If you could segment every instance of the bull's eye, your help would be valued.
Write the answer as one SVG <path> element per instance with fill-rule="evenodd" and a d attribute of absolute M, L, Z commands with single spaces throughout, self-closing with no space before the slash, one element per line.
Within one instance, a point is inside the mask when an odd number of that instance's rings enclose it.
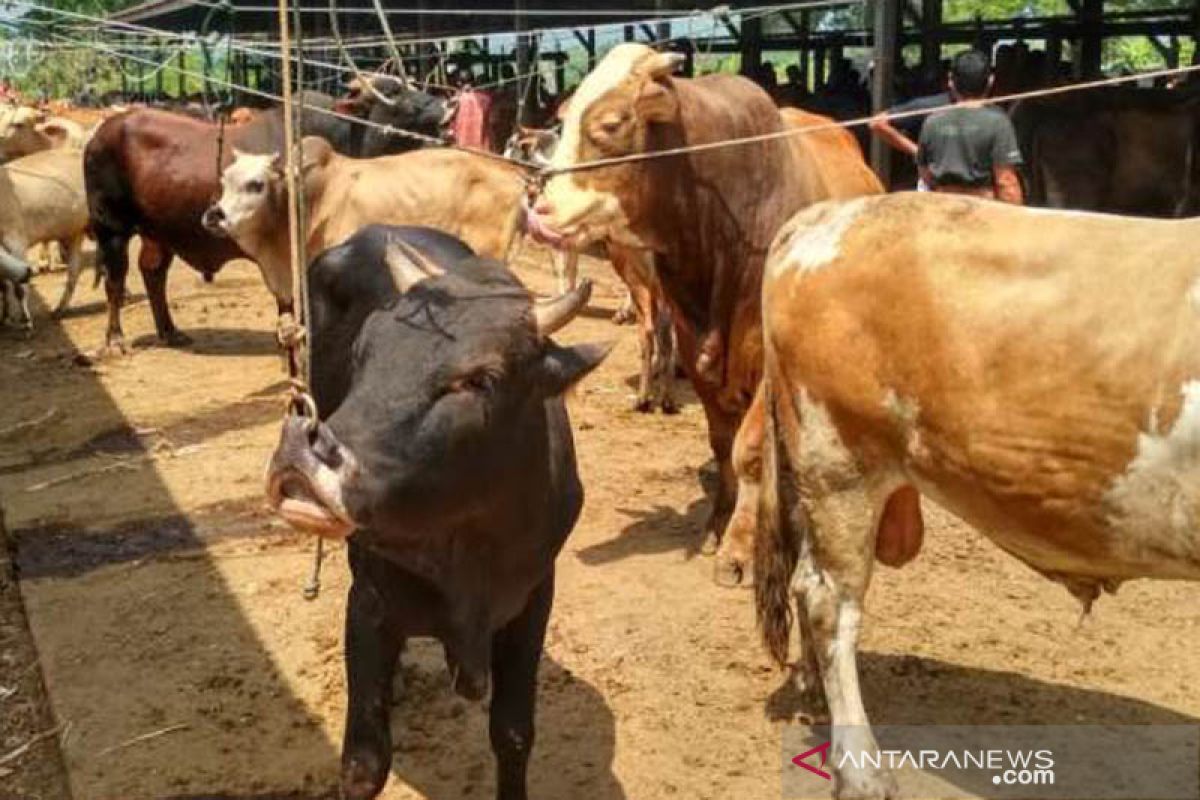
<path fill-rule="evenodd" d="M 621 113 L 614 112 L 605 115 L 600 118 L 597 123 L 597 132 L 604 136 L 612 136 L 616 134 L 624 127 L 628 120 L 628 115 Z"/>
<path fill-rule="evenodd" d="M 265 188 L 264 182 L 260 180 L 251 180 L 245 184 L 245 192 L 253 194 L 258 194 L 263 192 Z"/>
<path fill-rule="evenodd" d="M 477 370 L 468 374 L 461 376 L 450 383 L 448 387 L 448 393 L 468 393 L 482 395 L 488 395 L 493 391 L 497 382 L 497 376 L 489 370 Z"/>

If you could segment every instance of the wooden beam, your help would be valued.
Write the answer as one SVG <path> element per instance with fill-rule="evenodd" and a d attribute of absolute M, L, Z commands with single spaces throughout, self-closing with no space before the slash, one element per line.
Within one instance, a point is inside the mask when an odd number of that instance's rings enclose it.
<path fill-rule="evenodd" d="M 900 36 L 900 0 L 876 0 L 874 26 L 874 69 L 872 77 L 872 108 L 875 113 L 890 107 L 893 100 L 893 80 Z M 886 186 L 890 180 L 891 151 L 883 141 L 872 137 L 871 146 L 872 167 Z"/>
<path fill-rule="evenodd" d="M 654 29 L 648 24 L 641 24 L 640 27 L 646 36 L 648 42 L 652 42 L 657 41 L 658 37 Z"/>
<path fill-rule="evenodd" d="M 797 19 L 794 13 L 790 11 L 781 11 L 780 15 L 793 31 L 798 34 L 803 35 L 806 29 L 806 28 L 802 21 Z"/>

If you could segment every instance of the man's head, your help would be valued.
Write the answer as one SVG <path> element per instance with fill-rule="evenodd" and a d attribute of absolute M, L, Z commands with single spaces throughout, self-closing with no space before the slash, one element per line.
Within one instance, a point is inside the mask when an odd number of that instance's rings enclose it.
<path fill-rule="evenodd" d="M 984 97 L 991 87 L 992 79 L 988 57 L 982 52 L 973 49 L 964 51 L 955 56 L 952 62 L 950 72 L 950 89 L 960 99 L 976 99 Z"/>

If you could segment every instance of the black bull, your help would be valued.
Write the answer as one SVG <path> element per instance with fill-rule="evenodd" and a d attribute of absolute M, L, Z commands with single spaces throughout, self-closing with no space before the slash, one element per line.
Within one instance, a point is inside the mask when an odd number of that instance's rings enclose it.
<path fill-rule="evenodd" d="M 457 692 L 480 699 L 492 684 L 490 737 L 498 768 L 498 798 L 525 799 L 525 772 L 532 744 L 536 673 L 554 593 L 554 559 L 579 516 L 583 498 L 563 392 L 598 364 L 608 350 L 597 346 L 559 347 L 548 337 L 586 305 L 588 284 L 540 306 L 503 265 L 476 258 L 461 241 L 432 229 L 369 226 L 315 260 L 309 270 L 311 297 L 312 386 L 320 421 L 289 417 L 269 471 L 268 494 L 276 510 L 295 526 L 321 535 L 348 539 L 352 579 L 346 618 L 345 651 L 349 697 L 342 762 L 343 793 L 348 798 L 373 798 L 382 789 L 393 758 L 389 725 L 393 674 L 406 638 L 431 635 L 442 642 Z"/>

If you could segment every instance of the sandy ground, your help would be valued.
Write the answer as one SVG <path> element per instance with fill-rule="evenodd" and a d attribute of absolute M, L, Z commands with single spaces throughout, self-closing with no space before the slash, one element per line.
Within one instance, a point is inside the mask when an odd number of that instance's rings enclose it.
<path fill-rule="evenodd" d="M 81 288 L 75 312 L 59 325 L 46 319 L 45 298 L 57 298 L 61 274 L 36 279 L 38 330 L 32 339 L 0 333 L 0 430 L 53 413 L 50 421 L 0 439 L 0 496 L 20 570 L 20 588 L 54 716 L 37 709 L 36 680 L 0 702 L 0 757 L 51 722 L 69 726 L 61 750 L 76 799 L 333 797 L 344 706 L 340 634 L 347 577 L 343 550 L 334 547 L 317 601 L 300 599 L 313 544 L 277 525 L 262 509 L 262 470 L 278 432 L 283 378 L 272 340 L 273 305 L 251 264 L 234 264 L 210 286 L 177 264 L 169 286 L 178 322 L 197 342 L 179 352 L 154 347 L 148 306 L 138 298 L 125 311 L 125 331 L 138 347 L 133 357 L 81 366 L 74 357 L 101 344 L 104 321 L 102 294 Z M 559 591 L 540 680 L 539 735 L 530 777 L 533 798 L 767 800 L 780 794 L 779 725 L 798 709 L 756 642 L 750 592 L 713 586 L 710 561 L 697 553 L 711 479 L 701 409 L 689 397 L 678 417 L 644 416 L 629 411 L 637 355 L 633 333 L 608 323 L 618 295 L 602 264 L 584 266 L 602 282 L 593 309 L 563 335 L 569 341 L 618 339 L 618 348 L 572 399 L 572 412 L 588 499 L 583 518 L 560 558 Z M 929 531 L 922 557 L 903 570 L 880 570 L 869 602 L 861 663 L 866 704 L 877 723 L 1193 723 L 1200 717 L 1200 659 L 1195 658 L 1199 586 L 1136 583 L 1105 599 L 1082 625 L 1076 602 L 937 509 L 928 509 Z M 437 647 L 420 643 L 404 657 L 402 695 L 394 712 L 396 760 L 387 798 L 484 798 L 494 791 L 484 709 L 453 696 Z M 53 738 L 6 765 L 0 776 L 0 797 L 59 798 Z M 0 687 L 27 664 L 11 594 L 0 594 Z M 553 285 L 543 256 L 529 252 L 517 271 L 536 289 Z"/>

